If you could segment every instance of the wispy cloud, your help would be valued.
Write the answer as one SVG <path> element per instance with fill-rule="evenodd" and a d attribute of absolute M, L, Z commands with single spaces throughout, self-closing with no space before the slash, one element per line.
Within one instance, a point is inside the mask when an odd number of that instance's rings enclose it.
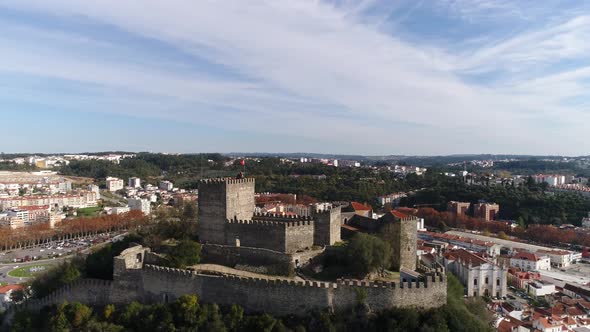
<path fill-rule="evenodd" d="M 443 47 L 418 40 L 414 43 L 393 31 L 384 31 L 374 20 L 378 8 L 388 4 L 378 1 L 256 1 L 122 1 L 106 0 L 98 2 L 10 0 L 3 3 L 10 8 L 65 21 L 84 19 L 98 26 L 114 27 L 138 42 L 131 47 L 119 39 L 96 35 L 92 30 L 74 33 L 63 29 L 48 31 L 33 27 L 13 26 L 0 35 L 0 50 L 3 54 L 0 72 L 20 73 L 101 86 L 111 90 L 104 98 L 122 99 L 133 105 L 131 96 L 146 95 L 137 105 L 108 111 L 175 119 L 179 117 L 216 128 L 301 137 L 317 142 L 316 148 L 285 146 L 285 150 L 344 150 L 342 143 L 364 150 L 348 152 L 389 153 L 526 152 L 532 153 L 577 152 L 579 147 L 563 148 L 563 144 L 575 145 L 590 134 L 573 135 L 569 129 L 581 129 L 580 120 L 587 121 L 589 115 L 566 101 L 585 95 L 588 75 L 583 63 L 589 54 L 590 20 L 586 16 L 574 14 L 543 26 L 532 25 L 508 35 L 497 35 L 466 47 L 461 39 Z M 455 1 L 442 4 L 462 17 L 476 17 L 484 12 L 506 12 L 519 17 L 518 9 L 507 1 Z M 544 138 L 543 146 L 535 145 L 553 123 L 564 130 L 555 134 L 562 141 L 558 145 L 553 138 Z M 154 56 L 162 47 L 187 57 Z M 399 12 L 397 18 L 402 17 L 412 6 L 386 7 Z M 148 48 L 141 42 L 158 41 L 157 50 Z M 492 85 L 484 76 L 496 74 Z M 564 61 L 575 61 L 579 63 L 564 66 Z M 98 52 L 91 57 L 84 50 Z M 31 44 L 28 40 L 46 41 Z M 432 13 L 441 13 L 437 6 Z"/>

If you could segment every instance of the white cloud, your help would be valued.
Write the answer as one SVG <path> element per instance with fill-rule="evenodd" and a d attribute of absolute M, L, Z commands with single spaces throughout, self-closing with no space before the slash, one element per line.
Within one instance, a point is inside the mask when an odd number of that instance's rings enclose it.
<path fill-rule="evenodd" d="M 529 76 L 525 82 L 509 73 L 544 64 L 580 57 L 588 53 L 588 46 L 581 43 L 588 35 L 588 18 L 578 17 L 558 25 L 524 33 L 479 49 L 470 54 L 457 50 L 412 45 L 382 31 L 359 16 L 374 2 L 369 1 L 359 5 L 343 2 L 333 5 L 318 1 L 154 1 L 150 0 L 81 2 L 61 0 L 53 2 L 21 0 L 5 2 L 12 6 L 61 16 L 65 19 L 81 15 L 98 22 L 114 25 L 133 34 L 162 41 L 178 49 L 222 66 L 246 79 L 179 73 L 168 68 L 135 63 L 131 60 L 118 62 L 82 58 L 66 49 L 54 49 L 47 45 L 34 55 L 14 40 L 18 48 L 1 49 L 6 56 L 0 67 L 9 70 L 128 89 L 147 94 L 175 98 L 175 102 L 162 117 L 184 117 L 193 122 L 207 122 L 214 126 L 314 138 L 329 151 L 338 141 L 358 145 L 361 139 L 366 153 L 538 152 L 559 147 L 547 137 L 543 147 L 535 146 L 545 129 L 537 126 L 539 120 L 550 123 L 566 114 L 585 118 L 589 116 L 559 104 L 563 99 L 574 97 L 584 89 L 578 77 L 553 78 L 534 77 L 542 83 L 533 84 Z M 462 81 L 459 73 L 505 72 L 499 84 L 487 87 Z M 566 94 L 548 91 L 562 84 L 570 89 Z M 572 144 L 581 138 L 565 133 L 562 138 Z M 62 41 L 61 46 L 75 46 L 76 42 Z M 479 1 L 480 9 L 495 3 Z M 566 121 L 565 125 L 577 126 L 578 121 Z M 218 115 L 212 110 L 231 109 Z M 191 109 L 189 105 L 200 105 L 198 109 Z M 293 147 L 303 151 L 307 147 Z"/>

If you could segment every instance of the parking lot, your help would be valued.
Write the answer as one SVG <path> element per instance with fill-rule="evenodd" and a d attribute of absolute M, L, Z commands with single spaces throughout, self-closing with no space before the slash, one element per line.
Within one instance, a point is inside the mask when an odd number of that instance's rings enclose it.
<path fill-rule="evenodd" d="M 0 252 L 0 263 L 11 263 L 35 261 L 61 257 L 70 255 L 78 252 L 96 244 L 102 243 L 119 234 L 111 233 L 106 233 L 93 236 L 89 236 L 84 238 L 74 239 L 59 241 L 55 241 L 32 247 L 12 250 L 4 252 Z"/>

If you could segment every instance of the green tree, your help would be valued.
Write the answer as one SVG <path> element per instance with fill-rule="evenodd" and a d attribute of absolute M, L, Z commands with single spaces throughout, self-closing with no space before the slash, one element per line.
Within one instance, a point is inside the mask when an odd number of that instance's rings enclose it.
<path fill-rule="evenodd" d="M 183 268 L 189 266 L 197 264 L 200 262 L 201 250 L 201 245 L 194 241 L 187 239 L 183 239 L 174 246 L 171 246 L 168 250 L 167 254 L 171 267 L 179 268 Z"/>
<path fill-rule="evenodd" d="M 348 259 L 352 268 L 352 272 L 358 275 L 365 275 L 369 273 L 388 268 L 391 264 L 392 249 L 388 243 L 377 237 L 362 233 L 357 233 L 351 240 L 347 248 L 347 253 Z"/>

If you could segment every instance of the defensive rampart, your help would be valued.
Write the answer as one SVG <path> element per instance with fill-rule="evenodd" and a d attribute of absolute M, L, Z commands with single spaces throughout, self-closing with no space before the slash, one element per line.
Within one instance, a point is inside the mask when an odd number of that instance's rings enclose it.
<path fill-rule="evenodd" d="M 126 257 L 119 256 L 114 281 L 90 280 L 81 280 L 65 287 L 41 300 L 28 302 L 27 307 L 33 310 L 37 310 L 46 305 L 55 304 L 65 301 L 76 301 L 90 305 L 104 305 L 110 303 L 128 303 L 134 300 L 150 303 L 157 302 L 169 302 L 185 294 L 196 294 L 202 302 L 224 305 L 239 304 L 248 312 L 266 312 L 280 316 L 289 314 L 302 315 L 312 310 L 327 308 L 334 311 L 342 311 L 349 310 L 363 300 L 373 311 L 396 307 L 435 308 L 445 304 L 447 295 L 447 283 L 443 272 L 438 271 L 417 282 L 396 283 L 392 282 L 373 282 L 350 280 L 339 280 L 335 282 L 322 282 L 300 281 L 284 278 L 256 278 L 202 273 L 190 270 L 176 269 L 141 263 L 145 255 L 141 255 L 141 247 L 134 247 L 123 252 Z"/>

